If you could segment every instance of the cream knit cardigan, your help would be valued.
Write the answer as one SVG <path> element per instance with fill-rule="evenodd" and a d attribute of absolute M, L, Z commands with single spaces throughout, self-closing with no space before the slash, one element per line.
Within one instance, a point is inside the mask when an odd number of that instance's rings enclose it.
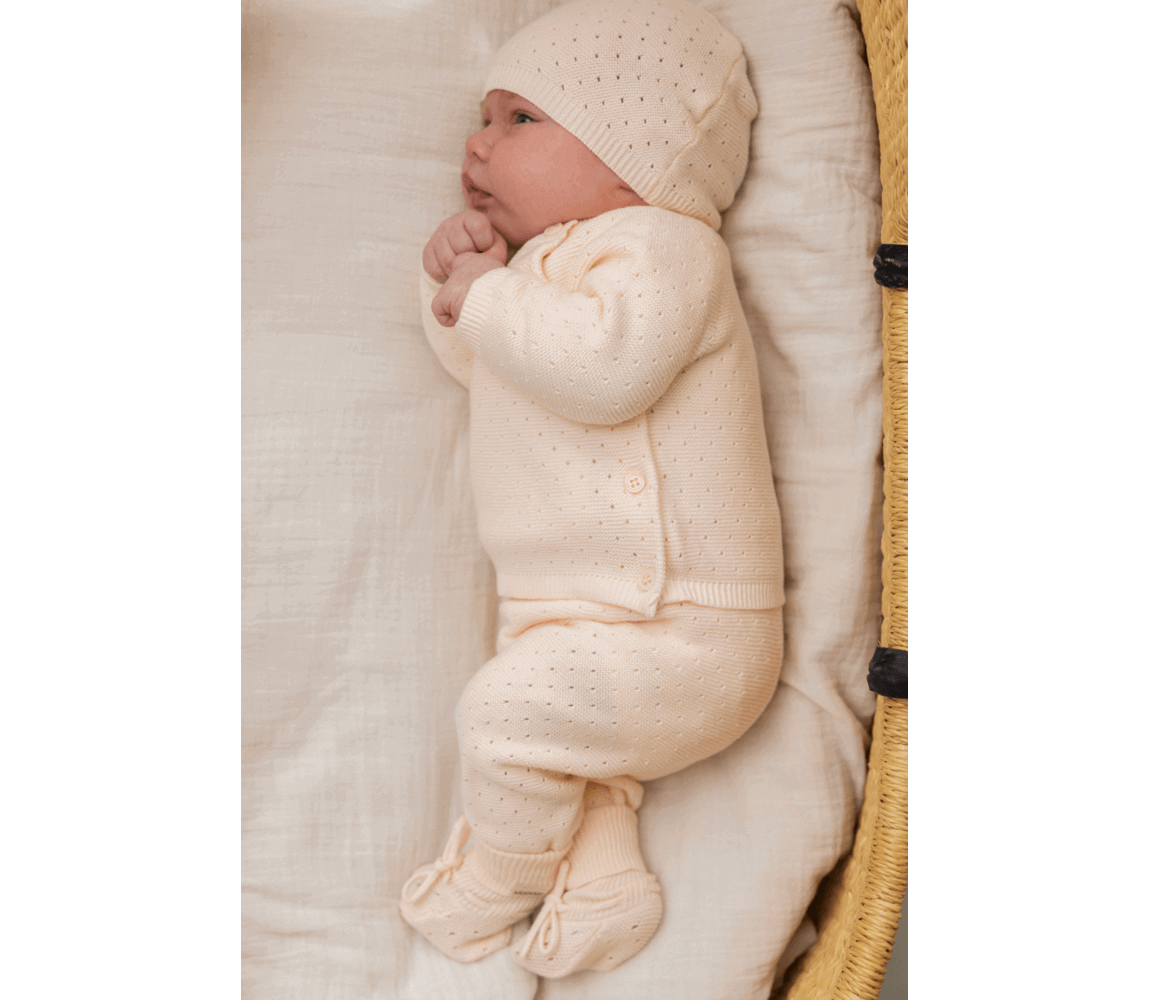
<path fill-rule="evenodd" d="M 619 605 L 650 617 L 661 603 L 687 601 L 719 608 L 764 610 L 784 603 L 781 531 L 764 430 L 755 355 L 723 240 L 704 222 L 660 208 L 629 206 L 586 221 L 553 226 L 524 245 L 508 266 L 490 271 L 472 284 L 455 328 L 440 327 L 429 307 L 439 286 L 424 272 L 421 284 L 424 330 L 440 361 L 471 393 L 471 468 L 481 539 L 495 566 L 500 596 L 529 599 L 584 599 Z"/>

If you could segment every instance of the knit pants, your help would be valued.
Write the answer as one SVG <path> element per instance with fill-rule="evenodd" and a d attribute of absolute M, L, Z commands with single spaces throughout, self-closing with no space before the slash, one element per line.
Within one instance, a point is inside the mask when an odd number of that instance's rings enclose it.
<path fill-rule="evenodd" d="M 652 619 L 623 608 L 588 601 L 508 599 L 501 604 L 496 656 L 480 669 L 467 686 L 457 709 L 466 814 L 474 835 L 490 847 L 518 854 L 566 849 L 582 819 L 584 791 L 588 781 L 624 789 L 633 808 L 639 805 L 641 782 L 674 773 L 729 746 L 754 723 L 774 693 L 782 658 L 782 609 L 738 611 L 681 603 L 662 606 Z"/>

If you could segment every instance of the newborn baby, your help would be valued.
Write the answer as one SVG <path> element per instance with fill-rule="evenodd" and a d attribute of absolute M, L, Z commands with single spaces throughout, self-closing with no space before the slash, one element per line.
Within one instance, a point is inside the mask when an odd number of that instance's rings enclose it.
<path fill-rule="evenodd" d="M 511 953 L 516 962 L 545 977 L 613 968 L 646 945 L 662 918 L 661 890 L 640 853 L 637 814 L 645 781 L 674 773 L 727 747 L 750 727 L 773 695 L 781 662 L 783 585 L 780 528 L 764 432 L 755 354 L 718 227 L 746 171 L 750 124 L 757 112 L 741 47 L 710 13 L 685 0 L 577 0 L 525 27 L 501 49 L 485 85 L 484 128 L 467 139 L 462 181 L 469 209 L 444 221 L 424 248 L 424 330 L 445 368 L 471 391 L 471 472 L 483 543 L 495 564 L 501 603 L 496 655 L 468 683 L 457 712 L 466 806 L 439 860 L 416 871 L 402 890 L 401 912 L 408 922 L 453 959 L 472 962 L 511 944 L 512 925 L 539 910 Z"/>

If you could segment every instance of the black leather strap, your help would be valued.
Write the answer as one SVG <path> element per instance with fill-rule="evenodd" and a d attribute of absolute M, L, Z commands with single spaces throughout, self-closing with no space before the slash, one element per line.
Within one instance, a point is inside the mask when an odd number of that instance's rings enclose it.
<path fill-rule="evenodd" d="M 876 283 L 884 287 L 893 288 L 906 288 L 908 284 L 908 244 L 881 244 L 873 260 Z"/>
<path fill-rule="evenodd" d="M 904 699 L 908 699 L 908 651 L 880 646 L 876 648 L 869 665 L 868 674 L 868 685 L 872 691 L 885 697 Z"/>

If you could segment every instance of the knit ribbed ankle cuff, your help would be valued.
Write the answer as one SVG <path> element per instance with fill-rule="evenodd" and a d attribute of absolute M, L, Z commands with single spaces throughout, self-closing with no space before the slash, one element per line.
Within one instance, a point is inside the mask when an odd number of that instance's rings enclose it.
<path fill-rule="evenodd" d="M 638 836 L 638 820 L 634 811 L 626 806 L 603 806 L 586 811 L 581 825 L 576 834 L 568 857 L 571 867 L 567 880 L 568 888 L 578 888 L 596 879 L 630 870 L 647 872 L 640 850 Z"/>
<path fill-rule="evenodd" d="M 568 849 L 531 854 L 507 852 L 492 848 L 477 840 L 472 850 L 475 866 L 474 873 L 476 878 L 493 890 L 508 895 L 542 895 L 552 890 L 559 866 Z"/>

